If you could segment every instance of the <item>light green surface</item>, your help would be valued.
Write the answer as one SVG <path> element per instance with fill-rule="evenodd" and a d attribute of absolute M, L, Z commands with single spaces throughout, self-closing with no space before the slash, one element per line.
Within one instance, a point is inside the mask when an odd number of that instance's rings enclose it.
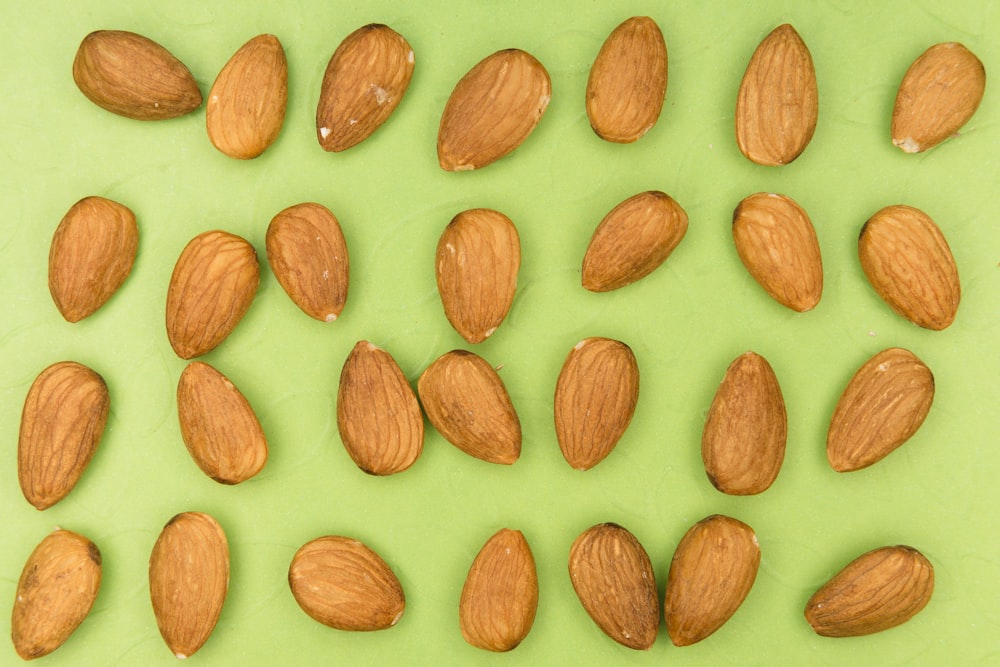
<path fill-rule="evenodd" d="M 145 578 L 149 552 L 163 524 L 178 511 L 213 513 L 228 533 L 232 556 L 231 589 L 215 633 L 191 662 L 209 665 L 411 664 L 934 665 L 1000 664 L 1000 607 L 998 410 L 1000 103 L 992 76 L 1000 70 L 1000 6 L 991 2 L 724 2 L 420 2 L 4 2 L 4 38 L 0 43 L 0 192 L 0 508 L 0 635 L 6 636 L 17 577 L 30 550 L 56 525 L 88 535 L 104 553 L 104 581 L 93 612 L 65 645 L 43 662 L 53 665 L 168 665 L 175 662 L 156 631 Z M 497 208 L 516 222 L 524 251 L 518 293 L 508 320 L 476 352 L 499 367 L 523 423 L 523 455 L 512 468 L 483 463 L 460 452 L 428 427 L 424 453 L 410 470 L 389 478 L 369 478 L 352 464 L 337 436 L 334 401 L 341 365 L 357 339 L 368 339 L 391 351 L 411 381 L 439 354 L 465 345 L 444 318 L 434 281 L 433 258 L 438 235 L 455 213 L 476 206 Z M 648 654 L 625 649 L 604 636 L 581 609 L 565 569 L 574 536 L 595 523 L 615 520 L 635 533 L 652 558 L 661 596 L 673 549 L 689 525 L 714 512 L 737 517 L 755 528 L 764 554 L 758 578 L 747 600 L 727 625 L 700 645 L 675 649 L 663 630 Z M 204 358 L 230 377 L 254 405 L 270 441 L 270 461 L 259 476 L 234 488 L 218 485 L 199 472 L 180 440 L 173 394 L 184 363 L 171 352 L 162 321 L 172 266 L 189 238 L 214 227 L 240 234 L 254 244 L 262 261 L 262 284 L 249 313 L 230 338 Z M 204 107 L 182 119 L 150 124 L 114 116 L 89 103 L 76 88 L 69 73 L 75 50 L 88 31 L 106 28 L 135 30 L 165 45 L 191 69 L 205 95 L 230 54 L 256 33 L 276 33 L 288 53 L 290 97 L 285 125 L 277 142 L 256 161 L 235 162 L 213 149 L 205 133 Z M 96 456 L 73 493 L 43 514 L 26 504 L 17 485 L 16 446 L 21 407 L 30 383 L 45 366 L 65 358 L 83 362 L 105 376 L 112 396 L 111 418 Z M 550 70 L 552 103 L 535 132 L 517 152 L 477 173 L 440 171 L 434 150 L 439 115 L 454 84 L 478 59 L 507 46 L 527 49 Z M 759 497 L 736 498 L 717 493 L 704 476 L 699 448 L 704 415 L 727 364 L 749 348 L 767 357 L 781 382 L 789 415 L 788 454 L 775 485 Z M 856 235 L 869 214 L 894 202 L 918 206 L 938 221 L 957 259 L 964 292 L 956 323 L 944 332 L 923 331 L 892 313 L 868 285 L 856 259 Z M 842 476 L 829 469 L 824 450 L 828 420 L 845 382 L 869 356 L 891 345 L 911 348 L 935 373 L 938 394 L 926 423 L 907 445 L 871 469 Z M 791 21 L 813 53 L 820 92 L 819 125 L 805 154 L 787 168 L 758 168 L 739 155 L 732 130 L 736 91 L 752 50 L 773 27 Z M 634 348 L 642 375 L 637 417 L 614 453 L 590 472 L 572 471 L 559 454 L 552 423 L 552 394 L 563 357 L 580 338 L 597 335 L 619 338 Z M 345 35 L 369 22 L 385 22 L 411 41 L 417 64 L 410 90 L 388 123 L 366 142 L 342 154 L 325 154 L 315 140 L 314 115 L 323 69 Z M 901 627 L 869 638 L 834 640 L 815 637 L 801 615 L 810 593 L 853 557 L 875 547 L 901 542 L 921 549 L 936 568 L 936 593 L 925 611 Z M 298 546 L 325 533 L 357 537 L 379 552 L 398 574 L 408 601 L 401 623 L 388 631 L 355 635 L 323 627 L 299 610 L 285 582 L 290 559 Z M 47 248 L 56 225 L 73 202 L 92 193 L 118 200 L 136 211 L 141 243 L 132 275 L 105 307 L 79 325 L 63 322 L 47 293 Z M 659 123 L 638 144 L 603 143 L 589 128 L 582 101 L 590 64 L 612 27 L 638 13 L 653 16 L 665 34 L 670 64 L 667 98 Z M 813 218 L 823 255 L 826 290 L 816 311 L 796 315 L 771 300 L 741 266 L 729 233 L 732 209 L 746 194 L 777 191 L 795 198 Z M 523 530 L 536 556 L 541 590 L 535 628 L 514 653 L 494 656 L 467 646 L 458 631 L 457 603 L 468 566 L 485 539 L 503 526 Z M 923 155 L 904 155 L 888 141 L 889 116 L 902 72 L 925 48 L 940 41 L 961 41 L 983 60 L 989 78 L 984 103 L 959 137 Z M 351 252 L 351 287 L 343 317 L 329 326 L 307 318 L 286 296 L 265 263 L 264 233 L 273 214 L 301 201 L 320 201 L 339 217 Z M 579 264 L 594 226 L 618 201 L 648 188 L 669 192 L 691 216 L 688 235 L 664 266 L 641 282 L 614 293 L 594 295 L 579 287 Z M 0 664 L 19 663 L 8 639 L 1 640 Z"/>

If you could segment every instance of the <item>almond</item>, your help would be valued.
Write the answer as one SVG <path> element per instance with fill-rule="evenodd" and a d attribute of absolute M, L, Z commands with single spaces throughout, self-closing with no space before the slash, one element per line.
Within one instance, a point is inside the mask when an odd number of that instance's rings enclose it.
<path fill-rule="evenodd" d="M 68 322 L 77 322 L 97 311 L 118 290 L 130 273 L 137 253 L 138 239 L 138 227 L 133 212 L 124 205 L 102 197 L 92 196 L 83 199 L 74 204 L 63 218 L 55 231 L 50 247 L 48 272 L 49 290 L 60 313 Z"/>
<path fill-rule="evenodd" d="M 894 205 L 882 209 L 873 215 L 862 228 L 858 244 L 860 262 L 866 276 L 878 294 L 894 311 L 919 326 L 933 330 L 943 330 L 953 323 L 961 297 L 961 288 L 956 264 L 950 249 L 941 231 L 929 216 L 921 210 L 906 205 Z"/>
<path fill-rule="evenodd" d="M 758 46 L 750 60 L 739 88 L 735 116 L 736 140 L 740 150 L 750 161 L 767 166 L 778 166 L 790 163 L 802 153 L 814 134 L 818 113 L 818 93 L 815 71 L 810 52 L 800 36 L 790 24 L 784 24 L 774 29 Z"/>
<path fill-rule="evenodd" d="M 622 342 L 605 338 L 595 337 L 582 340 L 574 346 L 565 360 L 556 385 L 554 404 L 555 429 L 559 445 L 565 459 L 574 468 L 580 470 L 590 469 L 610 454 L 630 424 L 637 404 L 639 389 L 639 371 L 635 357 L 630 347 Z"/>
<path fill-rule="evenodd" d="M 518 459 L 521 451 L 521 428 L 519 419 L 505 387 L 497 372 L 483 359 L 474 353 L 462 350 L 454 350 L 441 356 L 424 371 L 418 382 L 418 395 L 430 422 L 444 438 L 469 455 L 491 463 L 510 465 Z"/>
<path fill-rule="evenodd" d="M 862 469 L 879 461 L 913 436 L 925 419 L 933 401 L 935 387 L 933 375 L 927 366 L 910 351 L 898 348 L 890 348 L 880 352 L 867 361 L 854 375 L 841 395 L 830 423 L 827 439 L 827 455 L 831 466 L 840 473 Z"/>
<path fill-rule="evenodd" d="M 758 541 L 752 529 L 736 519 L 714 514 L 702 520 L 689 529 L 676 548 L 669 571 L 664 604 L 667 631 L 675 646 L 687 646 L 705 639 L 716 631 L 733 616 L 748 594 L 755 580 L 761 556 Z"/>
<path fill-rule="evenodd" d="M 620 644 L 638 650 L 648 650 L 655 641 L 659 625 L 659 606 L 655 579 L 650 560 L 644 548 L 628 530 L 614 523 L 605 523 L 591 527 L 578 536 L 571 547 L 569 563 L 569 575 L 575 591 L 587 613 L 603 632 Z"/>
<path fill-rule="evenodd" d="M 440 122 L 437 144 L 438 157 L 441 168 L 447 171 L 471 170 L 483 167 L 509 154 L 524 142 L 538 124 L 551 99 L 551 81 L 548 73 L 542 64 L 527 52 L 517 49 L 506 49 L 492 54 L 477 64 L 457 83 L 446 104 Z"/>
<path fill-rule="evenodd" d="M 807 603 L 804 616 L 817 634 L 829 637 L 846 637 L 867 635 L 896 627 L 913 617 L 927 605 L 932 595 L 934 584 L 933 566 L 920 552 L 910 546 L 890 546 L 873 550 L 854 560 L 817 591 Z"/>
<path fill-rule="evenodd" d="M 491 537 L 482 548 L 471 565 L 462 592 L 459 607 L 461 633 L 469 644 L 482 649 L 498 652 L 511 651 L 523 641 L 532 627 L 538 603 L 538 585 L 535 562 L 528 544 L 521 531 L 502 529 Z"/>
<path fill-rule="evenodd" d="M 38 658 L 53 652 L 63 644 L 88 615 L 98 594 L 102 572 L 100 550 L 88 538 L 70 531 L 58 529 L 44 538 L 27 559 L 17 586 L 11 623 L 11 634 L 16 653 L 25 660 Z"/>
<path fill-rule="evenodd" d="M 288 578 L 291 591 L 296 601 L 309 616 L 323 624 L 340 630 L 361 631 L 383 630 L 395 625 L 403 613 L 405 605 L 404 593 L 397 577 L 381 557 L 359 541 L 347 537 L 325 536 L 308 542 L 295 553 L 289 569 Z"/>
<path fill-rule="evenodd" d="M 198 512 L 185 512 L 175 516 L 166 524 L 153 547 L 149 564 L 149 581 L 151 602 L 160 633 L 168 647 L 178 659 L 187 658 L 200 649 L 210 636 L 218 620 L 228 591 L 229 579 L 229 550 L 226 536 L 222 528 L 212 516 Z"/>
<path fill-rule="evenodd" d="M 101 438 L 109 415 L 110 397 L 104 378 L 80 363 L 65 361 L 48 366 L 34 381 L 29 390 L 23 407 L 18 444 L 18 479 L 25 498 L 40 511 L 57 503 L 69 493 L 79 480 L 94 454 Z"/>
<path fill-rule="evenodd" d="M 893 110 L 891 132 L 893 144 L 908 153 L 922 152 L 934 147 L 957 133 L 973 116 L 983 98 L 985 87 L 985 72 L 982 62 L 962 44 L 952 42 L 933 45 L 913 62 L 905 74 L 899 88 Z"/>
<path fill-rule="evenodd" d="M 595 230 L 584 257 L 582 267 L 582 285 L 592 292 L 606 292 L 626 286 L 650 274 L 663 263 L 684 237 L 688 224 L 687 214 L 679 204 L 669 196 L 659 191 L 647 191 L 633 196 L 623 201 L 607 214 Z"/>
<path fill-rule="evenodd" d="M 73 78 L 81 92 L 94 103 L 108 111 L 136 120 L 158 120 L 179 117 L 194 111 L 201 105 L 202 97 L 197 84 L 187 67 L 162 46 L 143 36 L 130 32 L 114 30 L 101 30 L 89 34 L 81 42 L 73 64 Z"/>
<path fill-rule="evenodd" d="M 603 44 L 591 68 L 586 91 L 586 111 L 595 134 L 606 140 L 618 143 L 632 143 L 647 133 L 658 120 L 664 101 L 668 78 L 668 61 L 666 45 L 658 25 L 648 16 L 628 18 L 614 29 Z"/>
<path fill-rule="evenodd" d="M 325 71 L 316 116 L 317 136 L 322 149 L 339 153 L 363 141 L 384 123 L 399 104 L 409 85 L 414 69 L 414 53 L 407 41 L 386 25 L 369 24 L 351 33 L 336 49 Z"/>
<path fill-rule="evenodd" d="M 805 312 L 814 308 L 821 298 L 823 286 L 823 271 L 820 249 L 813 225 L 805 211 L 792 199 L 784 195 L 769 193 L 757 193 L 742 200 L 735 210 L 733 216 L 732 234 L 739 257 L 749 272 L 771 297 L 783 305 L 797 312 Z"/>
<path fill-rule="evenodd" d="M 424 433 L 423 417 L 416 397 L 403 372 L 389 353 L 366 341 L 359 341 L 349 354 L 342 369 L 337 397 L 337 424 L 342 441 L 352 460 L 365 472 L 375 475 L 389 475 L 408 469 L 422 453 Z"/>
<path fill-rule="evenodd" d="M 349 283 L 349 262 L 347 246 L 338 220 L 326 207 L 315 203 L 302 203 L 283 210 L 270 221 L 266 236 L 266 250 L 268 261 L 278 281 L 295 304 L 309 316 L 324 322 L 332 322 L 339 317 L 346 303 Z"/>
<path fill-rule="evenodd" d="M 209 352 L 225 340 L 245 314 L 252 302 L 259 284 L 259 267 L 256 253 L 252 245 L 244 239 L 231 233 L 216 230 L 202 233 L 187 244 L 176 263 L 169 286 L 166 308 L 166 329 L 171 346 L 181 359 L 190 359 Z"/>
<path fill-rule="evenodd" d="M 237 159 L 251 159 L 258 156 L 275 141 L 283 124 L 287 100 L 287 62 L 282 44 L 274 35 L 264 34 L 252 38 L 235 53 L 220 72 L 210 91 L 206 111 L 207 132 L 212 144 L 224 154 Z"/>
<path fill-rule="evenodd" d="M 482 208 L 464 211 L 453 218 L 440 237 L 436 254 L 436 276 L 438 289 L 448 321 L 468 343 L 480 343 L 493 334 L 503 321 L 509 311 L 514 299 L 521 256 L 519 236 L 511 220 L 497 211 Z"/>

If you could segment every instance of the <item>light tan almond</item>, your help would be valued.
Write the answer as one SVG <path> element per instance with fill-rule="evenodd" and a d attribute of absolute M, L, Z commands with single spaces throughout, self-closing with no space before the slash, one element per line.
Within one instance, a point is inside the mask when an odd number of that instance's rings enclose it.
<path fill-rule="evenodd" d="M 309 316 L 324 322 L 332 322 L 339 317 L 346 303 L 349 283 L 349 262 L 347 246 L 338 220 L 326 207 L 315 203 L 302 203 L 283 210 L 270 221 L 266 236 L 266 250 L 268 261 L 278 281 L 295 304 Z"/>
<path fill-rule="evenodd" d="M 40 510 L 50 507 L 66 496 L 78 482 L 94 454 L 101 438 L 109 415 L 110 401 L 108 389 L 104 380 L 99 374 L 79 363 L 66 361 L 50 365 L 35 379 L 26 397 L 22 413 L 18 444 L 18 477 L 21 489 L 27 501 Z"/>
<path fill-rule="evenodd" d="M 80 44 L 73 65 L 73 78 L 81 92 L 97 105 L 111 112 L 136 120 L 158 120 L 179 117 L 194 111 L 201 105 L 202 97 L 197 84 L 187 67 L 161 45 L 143 36 L 131 32 L 114 30 L 102 30 L 88 34 Z"/>
<path fill-rule="evenodd" d="M 812 138 L 816 126 L 818 113 L 818 92 L 815 71 L 810 52 L 800 36 L 791 25 L 785 24 L 776 28 L 760 43 L 750 60 L 739 88 L 735 116 L 736 138 L 739 149 L 752 162 L 767 166 L 778 166 L 790 163 L 802 153 Z"/>
<path fill-rule="evenodd" d="M 551 82 L 548 73 L 542 64 L 527 52 L 517 49 L 506 49 L 492 54 L 477 64 L 457 83 L 446 104 L 441 118 L 437 142 L 439 165 L 446 171 L 461 171 L 481 168 L 509 154 L 522 144 L 533 131 L 547 108 L 551 97 Z"/>
<path fill-rule="evenodd" d="M 898 348 L 890 348 L 880 352 L 867 361 L 854 375 L 841 395 L 830 423 L 827 439 L 827 454 L 831 467 L 840 472 L 849 472 L 867 467 L 881 460 L 913 436 L 925 419 L 932 405 L 935 389 L 933 375 L 927 366 L 910 351 Z"/>
<path fill-rule="evenodd" d="M 101 554 L 97 546 L 86 537 L 67 530 L 57 529 L 42 540 L 29 556 L 20 575 L 14 602 L 11 624 L 11 635 L 15 650 L 22 659 L 29 660 L 47 655 L 61 646 L 89 614 L 98 594 L 102 576 Z"/>

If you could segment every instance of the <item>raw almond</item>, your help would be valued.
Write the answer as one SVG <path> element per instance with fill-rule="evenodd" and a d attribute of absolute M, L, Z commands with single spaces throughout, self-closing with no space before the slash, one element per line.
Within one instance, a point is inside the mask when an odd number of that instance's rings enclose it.
<path fill-rule="evenodd" d="M 658 25 L 649 17 L 639 16 L 628 19 L 615 28 L 604 43 L 591 68 L 586 91 L 586 111 L 592 127 L 597 135 L 606 140 L 618 143 L 631 143 L 646 134 L 658 120 L 664 101 L 668 77 L 668 61 L 666 45 Z"/>
<path fill-rule="evenodd" d="M 714 514 L 702 520 L 687 531 L 675 551 L 668 575 L 664 606 L 667 631 L 675 646 L 687 646 L 705 639 L 716 631 L 733 616 L 748 594 L 755 580 L 761 556 L 758 541 L 752 529 L 736 519 Z"/>
<path fill-rule="evenodd" d="M 587 613 L 603 632 L 620 644 L 638 650 L 648 650 L 655 641 L 659 625 L 659 606 L 655 579 L 650 560 L 644 548 L 628 530 L 614 523 L 603 523 L 590 528 L 577 537 L 571 548 L 569 562 L 569 575 L 575 591 Z"/>
<path fill-rule="evenodd" d="M 818 93 L 815 71 L 810 52 L 800 36 L 791 25 L 785 24 L 776 28 L 760 43 L 750 60 L 739 88 L 735 116 L 736 138 L 739 149 L 752 162 L 767 166 L 785 165 L 796 159 L 807 146 L 815 130 L 818 113 Z"/>
<path fill-rule="evenodd" d="M 878 294 L 894 311 L 919 326 L 933 330 L 941 330 L 951 325 L 955 318 L 961 297 L 961 288 L 956 264 L 950 249 L 940 229 L 927 214 L 916 208 L 903 205 L 894 205 L 882 209 L 873 215 L 862 228 L 858 244 L 860 263 L 868 279 Z"/>
<path fill-rule="evenodd" d="M 829 637 L 846 637 L 867 635 L 895 627 L 909 620 L 926 606 L 932 595 L 934 584 L 934 574 L 932 564 L 916 549 L 906 546 L 891 546 L 873 550 L 854 560 L 815 593 L 807 603 L 804 616 L 817 634 Z"/>
<path fill-rule="evenodd" d="M 46 656 L 61 646 L 89 614 L 98 594 L 102 572 L 100 551 L 96 545 L 85 537 L 70 531 L 58 529 L 44 538 L 29 556 L 21 573 L 16 592 L 11 623 L 11 635 L 16 652 L 24 661 Z"/>
<path fill-rule="evenodd" d="M 194 111 L 201 105 L 202 97 L 197 84 L 187 67 L 162 46 L 143 36 L 131 32 L 114 30 L 101 30 L 89 34 L 81 42 L 73 64 L 73 78 L 81 92 L 97 105 L 111 112 L 136 120 L 158 120 L 179 117 Z"/>
<path fill-rule="evenodd" d="M 933 375 L 927 366 L 910 351 L 898 348 L 890 348 L 880 352 L 867 361 L 853 376 L 839 400 L 830 423 L 827 439 L 827 455 L 831 466 L 840 473 L 862 469 L 879 461 L 908 440 L 919 428 L 927 416 L 933 401 L 935 387 Z"/>
<path fill-rule="evenodd" d="M 631 348 L 622 342 L 605 338 L 595 337 L 582 340 L 574 346 L 565 360 L 557 382 L 554 401 L 554 416 L 557 439 L 564 458 L 574 469 L 589 470 L 611 453 L 629 425 L 637 404 L 639 389 L 639 369 Z"/>
<path fill-rule="evenodd" d="M 441 356 L 424 371 L 418 382 L 418 393 L 428 419 L 444 438 L 466 453 L 487 462 L 509 465 L 518 460 L 521 450 L 521 428 L 519 419 L 505 387 L 497 372 L 482 358 L 468 351 L 454 350 Z"/>
<path fill-rule="evenodd" d="M 459 607 L 461 633 L 469 644 L 488 651 L 503 652 L 512 650 L 522 642 L 532 627 L 538 603 L 538 585 L 535 562 L 528 544 L 521 531 L 502 529 L 491 537 L 482 548 L 471 565 L 462 592 Z"/>
<path fill-rule="evenodd" d="M 50 365 L 36 378 L 28 392 L 23 408 L 18 443 L 18 479 L 25 498 L 40 511 L 57 503 L 69 493 L 79 480 L 95 452 L 104 430 L 109 415 L 110 397 L 104 378 L 80 363 L 65 361 Z"/>
<path fill-rule="evenodd" d="M 409 85 L 414 69 L 414 53 L 407 41 L 399 34 L 384 24 L 369 24 L 351 33 L 336 49 L 325 71 L 316 116 L 317 137 L 323 150 L 336 152 L 345 150 L 363 141 L 385 122 L 401 101 Z"/>
<path fill-rule="evenodd" d="M 77 322 L 95 312 L 118 290 L 130 273 L 136 256 L 138 243 L 138 227 L 133 212 L 124 205 L 102 197 L 92 196 L 80 200 L 71 207 L 56 229 L 50 247 L 48 273 L 49 290 L 60 313 L 68 322 Z"/>
<path fill-rule="evenodd" d="M 688 226 L 688 216 L 679 204 L 669 196 L 660 191 L 648 191 L 633 196 L 623 201 L 607 214 L 595 230 L 584 257 L 582 267 L 582 285 L 592 292 L 606 292 L 626 286 L 650 274 L 664 262 L 684 237 Z"/>
<path fill-rule="evenodd" d="M 340 436 L 350 457 L 365 472 L 375 475 L 389 475 L 408 469 L 422 453 L 424 433 L 423 417 L 416 396 L 401 369 L 390 354 L 367 341 L 359 341 L 348 355 L 341 373 L 337 398 L 337 420 Z"/>
<path fill-rule="evenodd" d="M 771 297 L 783 305 L 797 312 L 805 312 L 814 308 L 821 298 L 823 286 L 823 271 L 820 249 L 814 228 L 807 214 L 794 200 L 784 195 L 769 193 L 758 193 L 744 198 L 734 211 L 732 231 L 734 241 L 739 257 L 749 272 Z"/>
<path fill-rule="evenodd" d="M 216 625 L 228 592 L 229 578 L 229 550 L 226 536 L 222 528 L 212 516 L 198 512 L 185 512 L 175 516 L 166 524 L 153 547 L 149 564 L 149 581 L 151 602 L 160 633 L 169 648 L 179 660 L 189 657 L 199 650 L 208 639 Z"/>
<path fill-rule="evenodd" d="M 440 166 L 447 171 L 473 170 L 487 165 L 509 154 L 524 142 L 538 124 L 551 99 L 551 82 L 548 73 L 542 64 L 527 52 L 517 49 L 506 49 L 492 54 L 473 67 L 456 85 L 445 106 L 439 126 L 437 149 Z"/>
<path fill-rule="evenodd" d="M 436 256 L 436 276 L 438 289 L 448 321 L 468 343 L 480 343 L 493 334 L 503 321 L 509 311 L 514 299 L 521 256 L 519 236 L 513 223 L 504 214 L 488 209 L 473 209 L 457 214 L 445 229 L 438 242 Z"/>

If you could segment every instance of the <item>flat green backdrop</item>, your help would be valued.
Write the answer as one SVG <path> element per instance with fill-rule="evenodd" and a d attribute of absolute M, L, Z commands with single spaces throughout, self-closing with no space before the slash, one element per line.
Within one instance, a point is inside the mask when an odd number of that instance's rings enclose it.
<path fill-rule="evenodd" d="M 400 664 L 875 665 L 1000 664 L 1000 610 L 998 402 L 1000 99 L 992 77 L 1000 71 L 1000 5 L 993 2 L 578 2 L 326 2 L 16 2 L 4 0 L 4 38 L 0 43 L 0 364 L 0 606 L 12 604 L 20 569 L 33 547 L 57 525 L 93 538 L 104 554 L 104 582 L 92 613 L 65 645 L 44 662 L 53 665 L 168 665 L 175 662 L 158 634 L 148 597 L 147 563 L 154 540 L 173 514 L 190 509 L 212 513 L 227 531 L 232 555 L 231 589 L 215 633 L 191 662 L 210 665 Z M 341 366 L 356 341 L 365 338 L 392 352 L 410 380 L 448 349 L 470 347 L 449 327 L 436 292 L 433 258 L 438 235 L 456 212 L 481 205 L 505 212 L 519 229 L 524 253 L 517 294 L 509 319 L 476 351 L 498 368 L 523 422 L 523 455 L 512 468 L 488 464 L 464 455 L 428 427 L 424 453 L 409 471 L 387 478 L 368 477 L 352 464 L 337 434 L 334 402 Z M 613 520 L 635 533 L 653 561 L 661 596 L 674 547 L 689 526 L 713 512 L 735 516 L 756 529 L 764 556 L 756 583 L 742 607 L 720 631 L 695 647 L 675 649 L 663 629 L 648 654 L 623 648 L 598 631 L 573 594 L 566 567 L 571 541 L 592 524 Z M 253 404 L 269 438 L 270 460 L 258 477 L 233 488 L 214 483 L 194 466 L 179 435 L 173 392 L 184 363 L 171 352 L 164 330 L 165 295 L 173 265 L 188 239 L 215 227 L 242 235 L 255 245 L 262 264 L 261 286 L 245 320 L 206 360 L 228 375 Z M 278 35 L 288 54 L 290 95 L 285 125 L 276 143 L 256 161 L 225 158 L 206 139 L 204 107 L 181 119 L 146 124 L 109 114 L 86 100 L 72 82 L 71 65 L 78 43 L 93 29 L 135 30 L 163 44 L 190 68 L 206 96 L 218 71 L 241 44 L 264 31 Z M 105 376 L 113 399 L 107 431 L 80 483 L 65 500 L 41 514 L 25 502 L 17 484 L 16 449 L 21 406 L 32 380 L 49 364 L 66 359 L 82 362 Z M 456 81 L 481 58 L 507 46 L 528 50 L 548 68 L 553 101 L 533 135 L 512 155 L 478 172 L 446 173 L 437 166 L 435 142 L 440 113 Z M 729 362 L 748 349 L 766 356 L 781 382 L 789 417 L 788 453 L 776 483 L 759 497 L 726 497 L 708 483 L 700 459 L 700 435 L 707 408 Z M 952 247 L 962 279 L 963 299 L 955 324 L 943 332 L 924 331 L 892 313 L 868 285 L 856 257 L 860 226 L 877 209 L 896 202 L 917 206 L 936 219 Z M 849 377 L 871 355 L 892 345 L 910 348 L 930 366 L 938 382 L 935 403 L 923 427 L 904 447 L 867 471 L 838 475 L 825 462 L 825 433 L 834 406 Z M 804 154 L 789 166 L 764 169 L 744 159 L 734 144 L 733 117 L 737 88 L 750 54 L 771 28 L 792 22 L 814 55 L 820 95 L 819 127 Z M 417 56 L 412 85 L 391 119 L 366 142 L 341 154 L 324 153 L 315 138 L 314 114 L 323 72 L 332 51 L 354 28 L 384 22 L 407 37 Z M 562 360 L 586 336 L 616 337 L 633 347 L 642 375 L 636 418 L 613 454 L 588 473 L 571 470 L 558 451 L 552 420 L 552 395 Z M 866 638 L 835 640 L 815 636 L 801 614 L 810 593 L 854 557 L 877 546 L 915 545 L 934 563 L 938 585 L 927 609 L 903 627 Z M 287 587 L 287 567 L 298 546 L 326 533 L 357 537 L 381 554 L 399 576 L 408 601 L 399 625 L 382 633 L 352 634 L 321 626 L 299 610 Z M 71 204 L 86 195 L 103 195 L 132 207 L 140 224 L 140 249 L 131 277 L 105 307 L 78 325 L 63 322 L 47 291 L 47 255 L 52 232 Z M 650 133 L 633 145 L 605 144 L 588 127 L 583 101 L 589 67 L 605 37 L 622 19 L 644 13 L 658 21 L 669 49 L 669 84 L 662 116 Z M 815 311 L 796 315 L 770 299 L 740 264 L 729 232 L 732 210 L 744 196 L 760 191 L 787 193 L 811 214 L 824 257 L 825 293 Z M 456 608 L 467 569 L 484 541 L 502 526 L 523 530 L 538 562 L 541 598 L 533 631 L 511 655 L 492 655 L 466 645 L 459 632 Z M 906 155 L 891 145 L 888 124 L 897 87 L 908 65 L 930 44 L 960 40 L 983 60 L 989 77 L 985 100 L 961 135 L 923 155 Z M 264 230 L 277 211 L 303 201 L 321 202 L 339 217 L 351 252 L 351 286 L 343 317 L 330 325 L 309 319 L 292 304 L 265 263 Z M 651 188 L 670 193 L 690 214 L 688 235 L 663 266 L 643 281 L 616 292 L 592 295 L 580 286 L 579 266 L 591 233 L 606 212 L 626 197 Z M 2 640 L 0 664 L 19 663 L 10 641 Z M 2 612 L 0 635 L 9 635 L 9 614 Z"/>

